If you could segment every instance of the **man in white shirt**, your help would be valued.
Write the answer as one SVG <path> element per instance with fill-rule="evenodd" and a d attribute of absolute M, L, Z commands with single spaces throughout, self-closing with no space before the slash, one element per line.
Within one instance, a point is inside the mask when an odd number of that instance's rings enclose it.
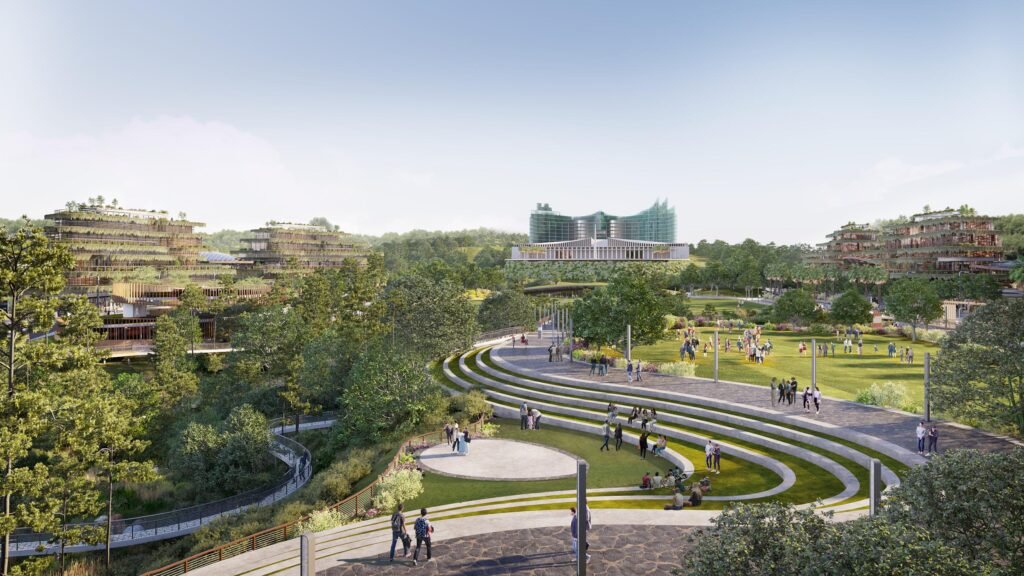
<path fill-rule="evenodd" d="M 916 429 L 917 445 L 919 454 L 923 455 L 925 447 L 925 439 L 927 434 L 927 430 L 923 421 L 920 421 Z"/>

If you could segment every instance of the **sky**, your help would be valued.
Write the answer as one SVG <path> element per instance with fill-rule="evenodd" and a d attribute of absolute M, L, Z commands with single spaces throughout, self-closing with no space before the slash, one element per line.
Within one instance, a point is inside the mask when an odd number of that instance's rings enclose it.
<path fill-rule="evenodd" d="M 679 241 L 710 239 L 813 244 L 847 221 L 864 222 L 966 203 L 989 215 L 1024 210 L 1024 2 L 790 2 L 452 1 L 94 1 L 0 0 L 0 216 L 41 215 L 99 194 L 124 206 L 162 209 L 207 223 L 207 230 L 256 228 L 269 220 L 303 222 L 320 215 L 356 234 L 485 227 L 526 232 L 530 210 L 540 201 L 565 214 L 632 214 L 663 198 L 676 208 Z"/>

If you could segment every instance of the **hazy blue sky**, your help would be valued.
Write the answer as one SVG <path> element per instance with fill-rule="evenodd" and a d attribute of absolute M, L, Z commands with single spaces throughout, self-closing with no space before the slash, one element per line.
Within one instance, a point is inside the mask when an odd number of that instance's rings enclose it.
<path fill-rule="evenodd" d="M 921 208 L 970 203 L 984 213 L 1024 212 L 1024 2 L 743 2 L 393 1 L 341 2 L 0 0 L 0 195 L 3 215 L 35 215 L 99 193 L 131 206 L 184 211 L 211 229 L 255 227 L 268 219 L 302 221 L 321 215 L 356 233 L 487 226 L 525 232 L 530 208 L 542 201 L 565 213 L 632 213 L 666 197 L 677 209 L 680 240 L 753 238 L 779 242 L 816 242 L 840 224 L 913 213 Z"/>

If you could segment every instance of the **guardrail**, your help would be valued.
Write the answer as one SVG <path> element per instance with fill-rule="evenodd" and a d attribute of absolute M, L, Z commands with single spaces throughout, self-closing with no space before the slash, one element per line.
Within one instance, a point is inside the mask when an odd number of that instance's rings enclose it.
<path fill-rule="evenodd" d="M 243 512 L 252 508 L 274 504 L 292 494 L 304 485 L 312 475 L 312 460 L 309 451 L 302 445 L 276 431 L 285 423 L 290 429 L 292 420 L 277 418 L 268 422 L 273 437 L 270 450 L 274 456 L 288 464 L 288 469 L 279 480 L 270 486 L 249 491 L 216 501 L 151 515 L 117 519 L 112 522 L 112 547 L 123 547 L 182 536 L 190 533 L 218 518 Z M 55 553 L 59 550 L 59 545 L 51 534 L 34 532 L 29 529 L 16 529 L 11 536 L 12 556 L 26 556 Z M 317 416 L 308 416 L 301 420 L 303 426 L 310 428 L 321 427 L 325 423 L 336 419 L 336 413 L 325 413 Z M 104 545 L 67 544 L 64 549 L 68 552 L 78 552 L 101 549 Z M 95 526 L 97 523 L 76 523 L 71 526 Z M 99 523 L 103 528 L 106 523 Z"/>
<path fill-rule="evenodd" d="M 526 332 L 524 328 L 520 326 L 486 332 L 479 335 L 477 339 L 478 342 L 483 342 L 523 333 Z"/>
<path fill-rule="evenodd" d="M 297 537 L 299 533 L 299 527 L 309 516 L 305 516 L 296 520 L 273 527 L 196 554 L 166 566 L 146 572 L 141 576 L 178 576 L 199 568 L 245 553 L 263 548 Z M 404 441 L 384 472 L 363 489 L 339 502 L 329 506 L 327 510 L 337 510 L 351 517 L 358 516 L 371 508 L 380 478 L 395 468 L 403 454 L 414 452 L 434 442 L 446 442 L 445 431 L 440 430 L 415 436 Z M 467 427 L 478 435 L 485 420 L 479 420 Z"/>

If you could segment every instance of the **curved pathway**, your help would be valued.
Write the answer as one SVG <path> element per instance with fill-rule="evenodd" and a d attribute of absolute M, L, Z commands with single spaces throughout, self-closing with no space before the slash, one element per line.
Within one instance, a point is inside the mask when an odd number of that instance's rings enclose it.
<path fill-rule="evenodd" d="M 305 448 L 277 432 L 275 427 L 271 427 L 274 438 L 271 450 L 273 456 L 287 465 L 291 471 L 291 479 L 255 503 L 237 506 L 215 513 L 197 515 L 194 511 L 214 506 L 217 502 L 207 503 L 145 517 L 120 519 L 114 523 L 124 526 L 112 536 L 111 547 L 118 548 L 137 545 L 184 536 L 219 518 L 240 513 L 250 509 L 271 505 L 289 496 L 304 486 L 312 476 L 312 462 L 310 457 L 303 457 L 287 447 L 285 443 L 294 443 L 306 453 Z M 50 543 L 37 534 L 32 534 L 37 538 L 12 541 L 12 558 L 57 553 L 60 545 Z M 299 424 L 299 430 L 303 431 L 331 427 L 337 420 L 331 419 Z M 65 551 L 71 553 L 104 550 L 105 544 L 93 545 L 67 545 Z M 287 430 L 294 431 L 294 425 Z"/>

